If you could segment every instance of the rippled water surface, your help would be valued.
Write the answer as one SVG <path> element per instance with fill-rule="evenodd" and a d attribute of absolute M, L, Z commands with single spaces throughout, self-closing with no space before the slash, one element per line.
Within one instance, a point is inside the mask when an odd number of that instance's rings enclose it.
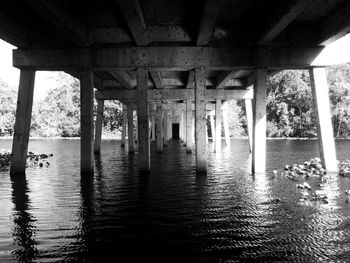
<path fill-rule="evenodd" d="M 121 148 L 118 140 L 103 140 L 101 156 L 95 156 L 95 176 L 79 176 L 79 140 L 30 140 L 29 150 L 39 153 L 54 153 L 50 168 L 28 168 L 26 178 L 11 179 L 7 171 L 0 173 L 0 262 L 135 262 L 245 262 L 263 261 L 332 262 L 350 262 L 350 206 L 344 191 L 350 188 L 350 178 L 343 178 L 336 175 L 327 175 L 327 180 L 322 181 L 318 178 L 307 179 L 313 190 L 322 189 L 328 194 L 328 203 L 318 202 L 300 202 L 301 192 L 295 186 L 297 182 L 279 176 L 273 177 L 271 172 L 274 168 L 281 170 L 285 164 L 299 163 L 318 155 L 318 141 L 300 141 L 274 140 L 268 141 L 268 171 L 266 175 L 252 176 L 249 172 L 249 149 L 247 140 L 231 140 L 231 152 L 224 148 L 221 153 L 212 153 L 212 143 L 208 147 L 208 162 L 209 170 L 207 176 L 196 176 L 194 154 L 186 154 L 185 149 L 177 140 L 172 141 L 162 154 L 157 154 L 152 144 L 152 173 L 148 176 L 138 174 L 137 161 L 138 155 L 128 155 L 127 149 Z M 338 160 L 350 158 L 350 141 L 337 141 Z M 11 140 L 0 140 L 1 148 L 11 149 Z"/>

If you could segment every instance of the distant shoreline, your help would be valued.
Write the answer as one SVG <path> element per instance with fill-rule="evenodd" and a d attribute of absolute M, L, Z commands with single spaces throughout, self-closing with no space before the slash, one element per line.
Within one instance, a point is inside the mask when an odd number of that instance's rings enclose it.
<path fill-rule="evenodd" d="M 35 140 L 39 139 L 46 140 L 80 140 L 80 137 L 46 137 L 34 136 L 29 138 Z M 296 137 L 267 137 L 267 140 L 316 140 L 319 138 L 310 138 L 304 137 L 300 138 Z M 117 135 L 115 136 L 102 136 L 102 139 L 111 140 L 120 140 L 121 138 L 122 137 Z M 241 136 L 243 137 L 230 137 L 230 139 L 241 140 L 246 140 L 249 138 L 247 137 Z M 13 139 L 13 136 L 2 136 L 0 139 Z M 335 140 L 350 140 L 350 138 L 335 138 Z M 223 136 L 222 139 L 225 139 Z"/>

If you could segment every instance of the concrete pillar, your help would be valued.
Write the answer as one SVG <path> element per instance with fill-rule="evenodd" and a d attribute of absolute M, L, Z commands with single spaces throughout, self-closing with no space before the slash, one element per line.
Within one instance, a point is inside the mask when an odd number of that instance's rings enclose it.
<path fill-rule="evenodd" d="M 156 138 L 155 137 L 155 117 L 153 114 L 151 117 L 151 141 L 154 142 L 155 142 Z"/>
<path fill-rule="evenodd" d="M 125 147 L 126 132 L 127 126 L 127 109 L 126 105 L 123 104 L 122 115 L 122 129 L 121 142 L 121 146 L 124 147 Z"/>
<path fill-rule="evenodd" d="M 168 110 L 164 110 L 163 115 L 164 113 L 163 123 L 164 131 L 163 138 L 163 142 L 164 146 L 167 146 L 168 144 Z"/>
<path fill-rule="evenodd" d="M 207 173 L 207 156 L 206 135 L 207 131 L 206 130 L 206 107 L 205 92 L 206 88 L 205 83 L 205 75 L 206 73 L 204 69 L 196 69 L 195 72 L 195 141 L 196 163 L 196 169 L 198 173 Z"/>
<path fill-rule="evenodd" d="M 95 136 L 94 147 L 94 151 L 95 153 L 99 153 L 101 149 L 102 130 L 103 122 L 103 116 L 104 104 L 104 100 L 98 100 L 97 111 L 97 115 L 95 125 Z"/>
<path fill-rule="evenodd" d="M 186 146 L 187 144 L 187 133 L 186 128 L 187 130 L 186 115 L 186 111 L 181 111 L 182 121 L 182 131 L 183 141 L 183 145 Z"/>
<path fill-rule="evenodd" d="M 168 118 L 168 140 L 172 139 L 173 136 L 172 131 L 172 119 Z M 173 112 L 171 110 L 172 114 L 171 114 L 173 117 Z"/>
<path fill-rule="evenodd" d="M 192 105 L 192 101 L 187 100 L 186 103 L 186 140 L 187 138 L 186 150 L 188 153 L 192 152 L 194 142 L 193 129 L 193 116 Z"/>
<path fill-rule="evenodd" d="M 216 138 L 215 133 L 215 124 L 214 115 L 210 114 L 212 115 L 209 115 L 210 121 L 210 127 L 211 131 L 212 139 L 213 144 L 215 145 Z"/>
<path fill-rule="evenodd" d="M 266 69 L 257 69 L 256 72 L 254 89 L 253 124 L 254 127 L 253 132 L 253 141 L 252 164 L 252 173 L 264 173 L 266 168 L 266 99 L 267 95 L 266 94 L 267 90 L 266 79 L 267 76 Z"/>
<path fill-rule="evenodd" d="M 230 142 L 229 127 L 227 111 L 227 110 L 224 106 L 222 114 L 223 119 L 224 131 L 226 146 L 228 148 L 230 148 Z"/>
<path fill-rule="evenodd" d="M 136 122 L 134 123 L 136 123 L 135 132 L 135 143 L 138 143 L 139 142 L 138 129 L 138 119 L 137 110 L 135 113 L 136 117 L 135 115 Z"/>
<path fill-rule="evenodd" d="M 157 129 L 156 134 L 157 132 L 156 144 L 156 148 L 157 152 L 163 152 L 163 120 L 162 116 L 163 112 L 162 101 L 158 100 L 157 101 L 156 109 L 157 125 Z"/>
<path fill-rule="evenodd" d="M 85 70 L 81 75 L 80 83 L 81 103 L 81 174 L 93 174 L 93 133 L 94 129 L 93 124 L 93 105 L 94 93 L 93 86 L 94 88 L 93 75 L 93 70 Z"/>
<path fill-rule="evenodd" d="M 20 73 L 20 79 L 19 83 L 17 104 L 15 125 L 14 128 L 14 133 L 12 151 L 12 159 L 10 171 L 11 174 L 24 174 L 25 172 L 26 164 L 30 130 L 31 119 L 35 78 L 35 70 L 24 70 L 22 69 Z"/>
<path fill-rule="evenodd" d="M 133 109 L 132 104 L 129 104 L 127 108 L 128 129 L 128 143 L 129 153 L 134 153 L 135 151 L 135 147 L 134 130 L 134 124 L 133 113 Z"/>
<path fill-rule="evenodd" d="M 183 142 L 183 137 L 182 133 L 183 131 L 182 124 L 183 126 L 182 112 L 180 111 L 178 111 L 179 117 L 179 137 L 181 142 Z"/>
<path fill-rule="evenodd" d="M 222 141 L 221 134 L 221 104 L 222 104 L 221 100 L 216 100 L 215 109 L 215 139 L 216 137 L 215 144 L 215 152 L 220 152 L 221 150 L 221 139 Z"/>
<path fill-rule="evenodd" d="M 327 86 L 326 72 L 325 68 L 310 68 L 310 76 L 312 91 L 314 102 L 317 121 L 318 138 L 321 161 L 326 170 L 330 172 L 335 172 L 338 170 L 337 167 L 336 155 L 334 139 L 333 134 L 333 129 L 331 119 L 328 85 Z"/>
<path fill-rule="evenodd" d="M 247 123 L 248 137 L 250 149 L 250 152 L 252 152 L 253 146 L 252 147 L 253 141 L 252 137 L 253 131 L 253 117 L 252 100 L 250 99 L 245 99 L 245 107 Z"/>
<path fill-rule="evenodd" d="M 148 77 L 148 73 L 146 69 L 137 69 L 137 97 L 138 119 L 139 141 L 139 157 L 138 155 L 140 173 L 149 173 L 151 168 L 150 155 L 150 147 L 149 130 L 148 132 L 149 126 L 149 120 L 148 97 L 148 90 L 147 85 Z"/>

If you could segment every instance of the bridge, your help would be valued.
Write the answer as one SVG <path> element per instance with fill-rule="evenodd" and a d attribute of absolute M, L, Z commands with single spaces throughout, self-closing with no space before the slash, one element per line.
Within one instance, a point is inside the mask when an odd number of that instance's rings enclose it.
<path fill-rule="evenodd" d="M 350 32 L 350 3 L 345 0 L 324 1 L 320 0 L 214 0 L 198 1 L 176 0 L 95 0 L 91 1 L 17 0 L 3 0 L 0 10 L 0 38 L 18 47 L 13 52 L 13 65 L 21 70 L 20 76 L 13 146 L 12 174 L 25 173 L 33 97 L 35 72 L 42 70 L 62 70 L 80 79 L 81 93 L 81 173 L 93 173 L 93 154 L 101 149 L 101 130 L 104 100 L 121 100 L 125 105 L 124 121 L 129 123 L 128 139 L 129 151 L 133 152 L 135 148 L 133 137 L 137 136 L 140 172 L 150 173 L 150 133 L 157 122 L 157 150 L 161 152 L 169 137 L 169 112 L 176 110 L 175 118 L 181 125 L 180 133 L 188 152 L 195 154 L 197 173 L 205 173 L 207 169 L 207 138 L 206 117 L 208 113 L 216 116 L 211 129 L 216 136 L 215 149 L 220 152 L 221 120 L 225 113 L 221 108 L 225 101 L 232 99 L 245 99 L 252 155 L 252 173 L 265 173 L 266 153 L 266 80 L 269 75 L 284 69 L 307 69 L 310 73 L 312 90 L 317 116 L 317 125 L 321 160 L 328 171 L 337 171 L 335 147 L 332 128 L 325 67 L 313 63 L 325 46 Z M 98 114 L 95 126 L 93 120 L 93 99 L 98 99 Z M 137 135 L 133 133 L 134 110 L 137 112 Z"/>

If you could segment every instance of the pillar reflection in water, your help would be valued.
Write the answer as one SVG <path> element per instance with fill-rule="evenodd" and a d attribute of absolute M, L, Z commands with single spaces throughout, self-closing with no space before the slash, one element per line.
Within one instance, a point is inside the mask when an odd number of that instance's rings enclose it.
<path fill-rule="evenodd" d="M 13 216 L 14 227 L 13 228 L 13 237 L 14 245 L 19 246 L 12 253 L 14 254 L 18 262 L 33 262 L 33 261 L 38 253 L 37 247 L 37 242 L 35 239 L 36 233 L 36 229 L 35 225 L 36 219 L 29 212 L 30 206 L 30 202 L 28 194 L 29 191 L 25 175 L 18 175 L 11 177 L 12 185 L 12 201 L 14 205 Z"/>

